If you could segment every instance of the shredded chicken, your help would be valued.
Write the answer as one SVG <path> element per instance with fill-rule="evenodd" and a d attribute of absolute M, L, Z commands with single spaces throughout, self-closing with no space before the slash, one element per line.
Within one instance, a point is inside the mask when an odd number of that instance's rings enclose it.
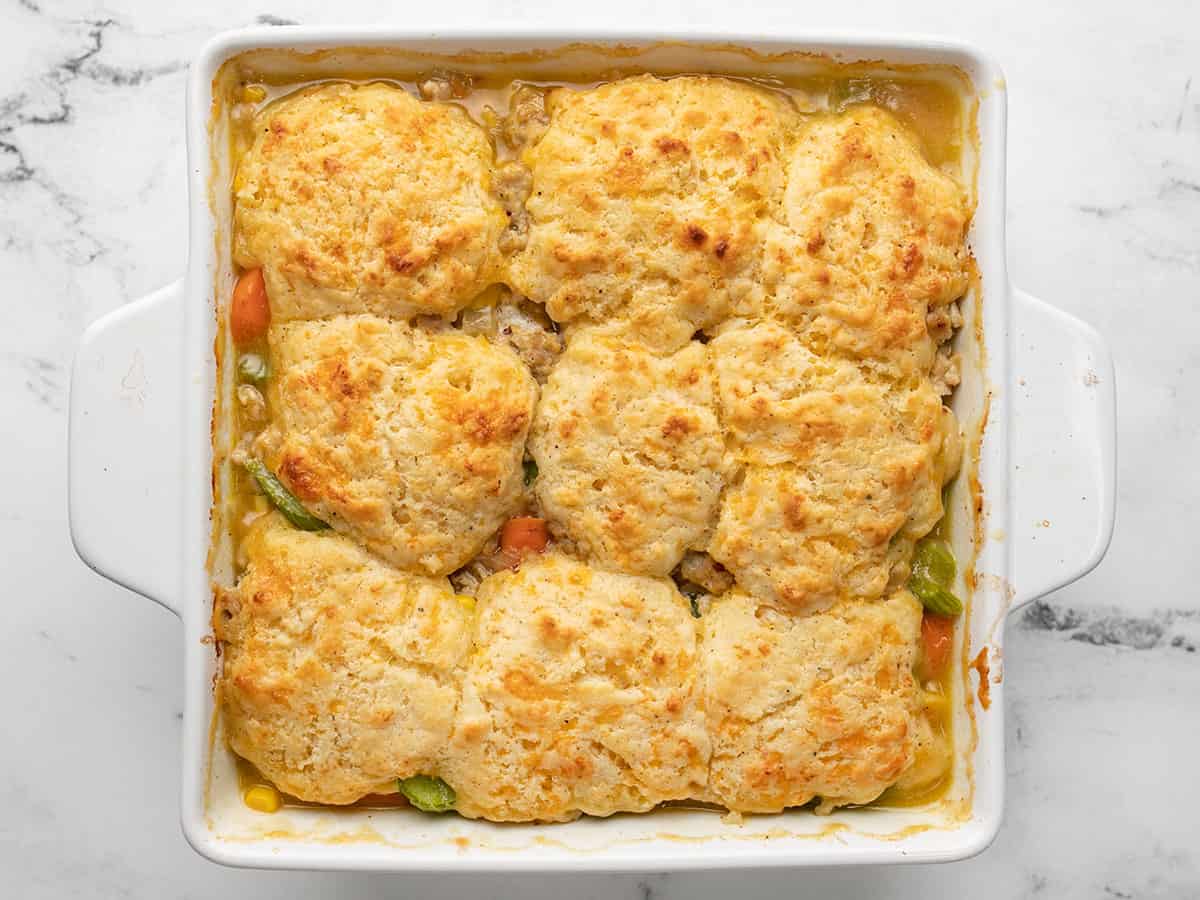
<path fill-rule="evenodd" d="M 525 147 L 539 139 L 550 123 L 545 103 L 545 90 L 529 85 L 518 85 L 510 96 L 510 109 L 504 125 L 504 134 L 506 141 L 513 150 L 518 153 Z"/>
<path fill-rule="evenodd" d="M 525 205 L 532 187 L 532 176 L 528 168 L 517 162 L 506 162 L 497 169 L 495 182 L 497 196 L 508 217 L 508 226 L 499 239 L 499 248 L 503 253 L 511 254 L 523 249 L 527 242 L 528 236 L 529 220 Z"/>
<path fill-rule="evenodd" d="M 500 548 L 498 538 L 494 537 L 473 560 L 451 574 L 449 579 L 455 592 L 473 597 L 484 579 L 499 571 L 513 568 L 520 563 L 520 557 L 510 555 Z"/>
<path fill-rule="evenodd" d="M 459 72 L 435 71 L 418 83 L 418 90 L 422 99 L 443 102 L 466 97 L 472 89 L 472 80 L 470 76 Z"/>
<path fill-rule="evenodd" d="M 253 428 L 244 427 L 236 445 L 230 454 L 230 459 L 236 466 L 244 466 L 249 459 L 255 455 L 253 446 L 259 435 Z"/>
<path fill-rule="evenodd" d="M 544 383 L 563 348 L 562 338 L 554 329 L 554 325 L 540 306 L 524 298 L 516 297 L 506 292 L 504 299 L 497 303 L 464 310 L 459 324 L 464 333 L 484 336 L 496 341 L 507 343 L 530 369 L 539 383 Z"/>
<path fill-rule="evenodd" d="M 236 394 L 238 400 L 241 405 L 244 415 L 249 422 L 264 422 L 267 417 L 266 402 L 261 392 L 254 385 L 242 384 L 237 387 Z"/>
<path fill-rule="evenodd" d="M 477 558 L 450 575 L 449 580 L 456 593 L 474 597 L 482 581 L 494 572 L 483 560 Z"/>
<path fill-rule="evenodd" d="M 715 597 L 724 593 L 733 587 L 734 581 L 733 576 L 705 552 L 687 551 L 673 575 L 680 592 L 688 598 L 693 616 L 700 619 L 710 610 Z"/>
<path fill-rule="evenodd" d="M 930 377 L 933 387 L 943 397 L 948 396 L 961 382 L 960 362 L 960 355 L 951 351 L 948 345 L 943 345 L 936 353 Z"/>
<path fill-rule="evenodd" d="M 496 309 L 497 323 L 497 336 L 509 344 L 529 368 L 539 383 L 544 383 L 563 348 L 562 338 L 553 328 L 553 324 L 540 306 L 522 298 L 518 301 L 500 304 Z"/>
<path fill-rule="evenodd" d="M 464 309 L 461 314 L 460 323 L 461 330 L 466 334 L 491 338 L 495 338 L 497 331 L 496 305 L 489 304 L 481 307 Z"/>
<path fill-rule="evenodd" d="M 697 585 L 709 593 L 719 595 L 730 589 L 734 583 L 734 578 L 727 570 L 706 553 L 694 551 L 688 551 L 681 562 L 678 571 L 678 579 Z"/>
<path fill-rule="evenodd" d="M 963 320 L 959 304 L 957 302 L 931 309 L 927 314 L 926 321 L 927 330 L 936 343 L 941 344 L 949 340 L 957 329 L 962 328 Z"/>

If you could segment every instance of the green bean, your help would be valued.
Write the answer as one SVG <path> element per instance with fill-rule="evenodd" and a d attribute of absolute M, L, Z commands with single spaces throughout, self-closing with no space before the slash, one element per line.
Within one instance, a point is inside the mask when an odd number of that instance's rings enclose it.
<path fill-rule="evenodd" d="M 267 362 L 261 355 L 254 353 L 247 353 L 240 357 L 238 363 L 238 372 L 242 379 L 249 382 L 260 384 L 268 379 L 269 371 Z"/>
<path fill-rule="evenodd" d="M 246 461 L 245 466 L 257 483 L 259 487 L 272 503 L 296 528 L 306 531 L 316 531 L 330 528 L 327 524 L 310 513 L 303 505 L 259 459 L 251 458 Z"/>
<path fill-rule="evenodd" d="M 911 568 L 914 573 L 925 577 L 943 587 L 950 587 L 953 583 L 956 573 L 956 560 L 948 545 L 943 540 L 927 537 L 917 543 Z"/>
<path fill-rule="evenodd" d="M 445 812 L 453 809 L 456 801 L 455 790 L 437 776 L 417 775 L 398 780 L 398 788 L 413 807 L 425 812 Z"/>
<path fill-rule="evenodd" d="M 954 616 L 960 614 L 963 610 L 963 603 L 956 595 L 931 579 L 921 574 L 915 573 L 910 576 L 907 587 L 922 603 L 925 609 L 936 614 L 946 616 Z"/>

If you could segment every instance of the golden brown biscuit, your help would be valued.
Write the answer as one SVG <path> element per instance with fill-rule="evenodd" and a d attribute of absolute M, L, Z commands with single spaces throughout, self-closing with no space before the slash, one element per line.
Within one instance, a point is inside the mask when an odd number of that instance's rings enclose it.
<path fill-rule="evenodd" d="M 763 606 L 747 593 L 736 591 L 716 600 L 704 619 L 704 670 L 708 724 L 713 745 L 707 798 L 742 812 L 775 812 L 820 798 L 823 812 L 839 805 L 870 802 L 904 773 L 914 759 L 918 690 L 912 671 L 920 629 L 921 605 L 905 590 L 878 602 L 847 601 L 813 615 L 794 616 Z"/>
<path fill-rule="evenodd" d="M 294 530 L 275 512 L 255 522 L 243 544 L 250 563 L 234 591 L 218 591 L 213 628 L 222 648 L 219 694 L 231 749 L 252 763 L 281 790 L 306 801 L 345 805 L 393 783 L 395 778 L 430 772 L 450 732 L 459 696 L 459 669 L 469 649 L 470 615 L 454 596 L 447 581 L 402 573 L 376 560 L 341 536 Z"/>
<path fill-rule="evenodd" d="M 766 287 L 763 311 L 798 328 L 809 346 L 822 355 L 834 349 L 898 375 L 929 374 L 935 346 L 925 321 L 966 291 L 971 263 L 964 242 L 971 209 L 960 185 L 924 160 L 916 138 L 888 112 L 873 106 L 856 106 L 841 115 L 814 117 L 801 128 L 790 150 L 781 223 L 768 230 L 763 272 Z"/>
<path fill-rule="evenodd" d="M 255 444 L 269 467 L 313 513 L 399 567 L 427 574 L 447 574 L 470 560 L 523 500 L 523 448 L 537 396 L 537 384 L 510 348 L 452 330 L 434 332 L 369 316 L 351 316 L 322 321 L 274 326 L 269 333 L 273 373 L 267 392 L 273 420 Z"/>
<path fill-rule="evenodd" d="M 644 811 L 663 801 L 693 796 L 703 787 L 709 753 L 698 672 L 698 626 L 685 600 L 669 581 L 602 572 L 554 553 L 527 560 L 517 571 L 497 573 L 479 587 L 475 640 L 464 683 L 463 703 L 439 774 L 457 790 L 459 813 L 499 821 L 565 821 L 581 813 L 601 816 L 620 811 Z"/>
<path fill-rule="evenodd" d="M 364 312 L 403 318 L 424 314 L 450 317 L 497 278 L 499 262 L 498 240 L 507 220 L 492 190 L 493 151 L 483 130 L 455 105 L 420 101 L 397 87 L 378 83 L 360 86 L 333 84 L 298 92 L 263 110 L 257 122 L 257 139 L 240 164 L 235 181 L 235 259 L 243 267 L 263 266 L 274 318 L 282 320 Z"/>
<path fill-rule="evenodd" d="M 867 376 L 851 361 L 816 356 L 782 326 L 766 323 L 726 330 L 710 343 L 723 419 L 735 458 L 746 466 L 740 480 L 727 489 L 709 552 L 735 575 L 740 585 L 765 600 L 794 609 L 819 608 L 842 596 L 874 598 L 907 574 L 905 566 L 914 541 L 929 531 L 942 516 L 941 488 L 958 466 L 958 425 L 927 380 L 909 388 Z"/>
<path fill-rule="evenodd" d="M 623 319 L 660 348 L 677 348 L 697 330 L 721 319 L 731 306 L 753 304 L 757 298 L 762 226 L 782 191 L 781 152 L 792 113 L 784 100 L 764 90 L 722 78 L 640 76 L 581 91 L 558 89 L 548 96 L 549 128 L 522 156 L 534 179 L 526 208 L 530 221 L 528 243 L 509 268 L 514 286 L 545 306 L 556 321 Z"/>
<path fill-rule="evenodd" d="M 529 448 L 540 469 L 534 489 L 556 537 L 599 565 L 637 574 L 666 575 L 678 564 L 686 549 L 706 545 L 723 481 L 724 444 L 716 414 L 705 346 L 693 342 L 674 354 L 657 355 L 641 344 L 590 329 L 575 330 L 549 379 L 537 410 Z"/>

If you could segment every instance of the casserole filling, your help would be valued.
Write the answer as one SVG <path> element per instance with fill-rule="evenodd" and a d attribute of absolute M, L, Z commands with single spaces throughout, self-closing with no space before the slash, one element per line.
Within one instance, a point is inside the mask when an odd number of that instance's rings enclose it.
<path fill-rule="evenodd" d="M 267 813 L 286 803 L 413 807 L 499 821 L 553 822 L 685 803 L 745 813 L 933 800 L 951 779 L 950 661 L 959 602 L 943 518 L 943 490 L 960 468 L 960 429 L 945 401 L 959 381 L 951 344 L 973 267 L 965 241 L 972 205 L 955 176 L 962 111 L 949 90 L 915 80 L 828 79 L 790 88 L 719 77 L 639 75 L 593 84 L 476 86 L 466 74 L 435 72 L 413 82 L 328 83 L 284 91 L 246 85 L 240 101 L 233 243 L 239 276 L 225 311 L 236 364 L 232 503 L 236 584 L 214 586 L 224 735 L 242 761 L 246 804 Z"/>

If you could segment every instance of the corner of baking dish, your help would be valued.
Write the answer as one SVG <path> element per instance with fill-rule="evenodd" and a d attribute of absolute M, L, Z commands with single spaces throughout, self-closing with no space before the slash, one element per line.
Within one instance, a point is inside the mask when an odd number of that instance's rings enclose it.
<path fill-rule="evenodd" d="M 637 33 L 437 29 L 410 31 L 370 28 L 269 28 L 219 34 L 202 49 L 192 68 L 188 89 L 190 251 L 184 316 L 185 418 L 181 436 L 185 487 L 180 607 L 186 643 L 182 826 L 188 842 L 203 856 L 227 865 L 393 871 L 647 870 L 949 861 L 980 853 L 995 837 L 1002 817 L 1003 763 L 1002 643 L 1004 617 L 1010 602 L 1008 549 L 1002 535 L 1008 512 L 1008 398 L 996 386 L 1005 384 L 1009 319 L 1004 233 L 1005 87 L 1000 68 L 970 45 L 936 39 L 836 35 L 750 36 L 689 29 L 649 39 Z M 958 536 L 975 544 L 974 587 L 962 656 L 956 778 L 965 789 L 934 808 L 908 810 L 848 809 L 820 818 L 806 812 L 734 821 L 680 810 L 643 817 L 620 815 L 557 826 L 500 826 L 453 817 L 395 816 L 369 811 L 287 810 L 265 818 L 227 801 L 234 773 L 222 745 L 211 699 L 215 673 L 208 564 L 213 466 L 210 429 L 217 390 L 215 292 L 221 274 L 215 249 L 221 237 L 212 167 L 213 83 L 223 63 L 241 53 L 258 49 L 317 51 L 345 46 L 437 51 L 544 49 L 579 43 L 644 47 L 665 43 L 716 48 L 747 47 L 764 55 L 801 51 L 840 60 L 879 60 L 890 65 L 932 63 L 957 67 L 971 79 L 978 102 L 977 210 L 970 239 L 979 268 L 972 330 L 988 344 L 977 347 L 976 380 L 954 400 L 973 410 L 975 472 L 959 481 L 953 500 L 974 523 L 973 534 Z M 970 662 L 991 690 L 991 705 L 983 705 L 969 670 Z"/>

